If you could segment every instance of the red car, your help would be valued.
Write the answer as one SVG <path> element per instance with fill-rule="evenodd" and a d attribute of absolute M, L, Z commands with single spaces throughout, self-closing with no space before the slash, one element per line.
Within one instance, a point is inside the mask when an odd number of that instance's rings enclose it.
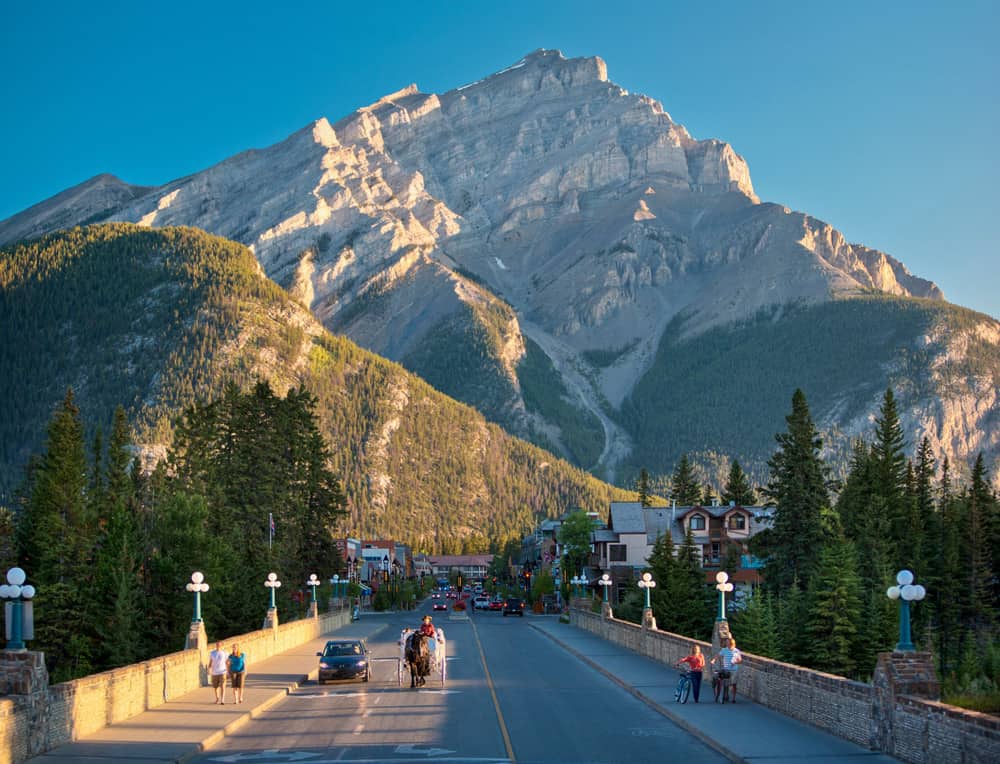
<path fill-rule="evenodd" d="M 489 610 L 494 611 L 499 611 L 503 609 L 504 601 L 501 599 L 492 599 L 489 604 Z"/>
<path fill-rule="evenodd" d="M 447 611 L 448 605 L 446 601 L 438 599 L 439 600 L 434 600 L 432 607 L 433 611 L 442 610 Z"/>

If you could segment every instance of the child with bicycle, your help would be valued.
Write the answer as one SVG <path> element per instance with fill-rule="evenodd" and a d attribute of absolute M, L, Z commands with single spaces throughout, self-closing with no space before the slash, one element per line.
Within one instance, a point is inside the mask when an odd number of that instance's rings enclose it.
<path fill-rule="evenodd" d="M 703 671 L 705 667 L 705 658 L 697 644 L 692 644 L 690 653 L 686 656 L 675 663 L 675 667 L 680 668 L 682 664 L 686 664 L 688 668 L 687 672 L 687 676 L 691 682 L 694 699 L 695 704 L 699 702 L 700 689 Z"/>
<path fill-rule="evenodd" d="M 737 678 L 739 666 L 742 661 L 742 654 L 736 647 L 736 640 L 730 637 L 716 656 L 711 659 L 711 663 L 714 667 L 718 661 L 720 665 L 716 671 L 713 683 L 715 698 L 718 702 L 721 690 L 722 696 L 722 702 L 730 702 L 735 703 L 736 695 Z M 731 687 L 731 699 L 727 698 L 726 694 Z"/>

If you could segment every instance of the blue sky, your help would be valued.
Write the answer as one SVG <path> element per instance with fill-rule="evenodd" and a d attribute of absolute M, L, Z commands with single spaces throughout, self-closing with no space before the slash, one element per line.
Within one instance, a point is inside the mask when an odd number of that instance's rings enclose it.
<path fill-rule="evenodd" d="M 0 4 L 0 169 L 0 220 L 102 171 L 136 184 L 159 184 L 201 169 L 247 148 L 271 145 L 321 115 L 336 119 L 414 81 L 425 92 L 442 92 L 504 68 L 538 47 L 559 49 L 567 56 L 599 55 L 607 62 L 610 79 L 629 90 L 653 96 L 695 137 L 727 140 L 747 159 L 758 195 L 828 221 L 853 241 L 887 251 L 916 274 L 938 282 L 949 300 L 1000 317 L 1000 235 L 995 136 L 1000 112 L 1000 56 L 996 42 L 1000 5 L 992 2 L 694 2 L 433 2 L 172 2 L 12 2 Z"/>

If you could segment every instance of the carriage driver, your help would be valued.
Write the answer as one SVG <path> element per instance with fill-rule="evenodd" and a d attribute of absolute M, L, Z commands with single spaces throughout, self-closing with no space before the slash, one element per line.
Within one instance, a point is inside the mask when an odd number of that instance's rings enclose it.
<path fill-rule="evenodd" d="M 432 623 L 432 617 L 429 615 L 423 615 L 422 623 L 419 630 L 421 634 L 431 638 L 435 637 L 435 629 Z"/>

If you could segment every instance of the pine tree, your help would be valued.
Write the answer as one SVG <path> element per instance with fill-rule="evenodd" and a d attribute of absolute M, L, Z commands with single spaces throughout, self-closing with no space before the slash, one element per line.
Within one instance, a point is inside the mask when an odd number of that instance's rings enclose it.
<path fill-rule="evenodd" d="M 679 506 L 693 506 L 699 504 L 702 497 L 701 488 L 687 454 L 683 454 L 673 473 L 671 484 L 671 498 Z"/>
<path fill-rule="evenodd" d="M 16 543 L 19 561 L 36 587 L 35 608 L 47 615 L 36 624 L 34 646 L 45 653 L 49 671 L 54 681 L 62 681 L 90 673 L 93 668 L 93 640 L 84 608 L 79 607 L 80 594 L 91 590 L 93 570 L 90 562 L 94 547 L 94 529 L 88 495 L 90 481 L 84 443 L 83 427 L 72 389 L 68 391 L 48 426 L 47 450 L 33 464 L 26 488 L 28 495 L 16 532 Z"/>
<path fill-rule="evenodd" d="M 734 460 L 731 465 L 727 481 L 721 499 L 723 504 L 733 503 L 740 506 L 754 506 L 757 502 L 757 497 L 738 461 Z"/>
<path fill-rule="evenodd" d="M 987 534 L 987 518 L 992 500 L 992 495 L 986 483 L 982 454 L 980 452 L 973 467 L 971 486 L 964 498 L 965 529 L 966 533 L 964 568 L 967 590 L 964 619 L 975 631 L 987 630 L 993 623 L 994 602 L 993 595 L 993 569 L 991 555 L 991 544 Z"/>
<path fill-rule="evenodd" d="M 689 526 L 682 545 L 677 551 L 674 575 L 670 589 L 670 595 L 674 602 L 676 633 L 698 639 L 705 639 L 710 635 L 712 626 L 712 606 L 711 593 L 706 584 L 704 571 L 701 565 L 701 553 Z"/>
<path fill-rule="evenodd" d="M 870 455 L 873 474 L 874 493 L 882 499 L 882 505 L 889 521 L 890 564 L 899 567 L 905 567 L 905 563 L 912 558 L 913 550 L 919 547 L 921 539 L 916 528 L 912 527 L 912 514 L 906 500 L 906 472 L 905 443 L 894 397 L 891 389 L 886 389 L 879 416 L 876 420 L 876 432 Z"/>
<path fill-rule="evenodd" d="M 827 470 L 819 455 L 822 443 L 811 417 L 805 397 L 801 390 L 795 390 L 792 401 L 792 413 L 786 417 L 788 431 L 776 435 L 778 450 L 769 461 L 771 476 L 765 493 L 775 506 L 772 526 L 766 531 L 760 544 L 767 555 L 764 577 L 770 592 L 782 593 L 796 578 L 807 585 L 815 570 L 822 537 L 821 514 L 830 505 L 827 489 Z"/>
<path fill-rule="evenodd" d="M 649 477 L 648 471 L 641 467 L 636 487 L 639 501 L 642 507 L 649 507 L 650 503 L 649 492 L 650 492 Z"/>
<path fill-rule="evenodd" d="M 803 625 L 807 623 L 806 599 L 796 577 L 787 588 L 779 595 L 777 603 L 777 623 L 779 638 L 779 651 L 778 658 L 783 661 L 800 665 L 807 665 L 808 648 L 807 633 Z"/>
<path fill-rule="evenodd" d="M 674 555 L 674 545 L 669 532 L 659 535 L 647 560 L 649 570 L 658 586 L 651 592 L 651 602 L 658 627 L 662 630 L 675 632 L 677 627 L 679 588 L 675 586 L 678 580 L 679 572 Z"/>
<path fill-rule="evenodd" d="M 780 647 L 776 616 L 772 604 L 772 600 L 763 589 L 759 589 L 748 598 L 745 608 L 732 619 L 731 631 L 738 637 L 738 644 L 743 651 L 758 655 L 777 659 L 780 655 Z"/>

